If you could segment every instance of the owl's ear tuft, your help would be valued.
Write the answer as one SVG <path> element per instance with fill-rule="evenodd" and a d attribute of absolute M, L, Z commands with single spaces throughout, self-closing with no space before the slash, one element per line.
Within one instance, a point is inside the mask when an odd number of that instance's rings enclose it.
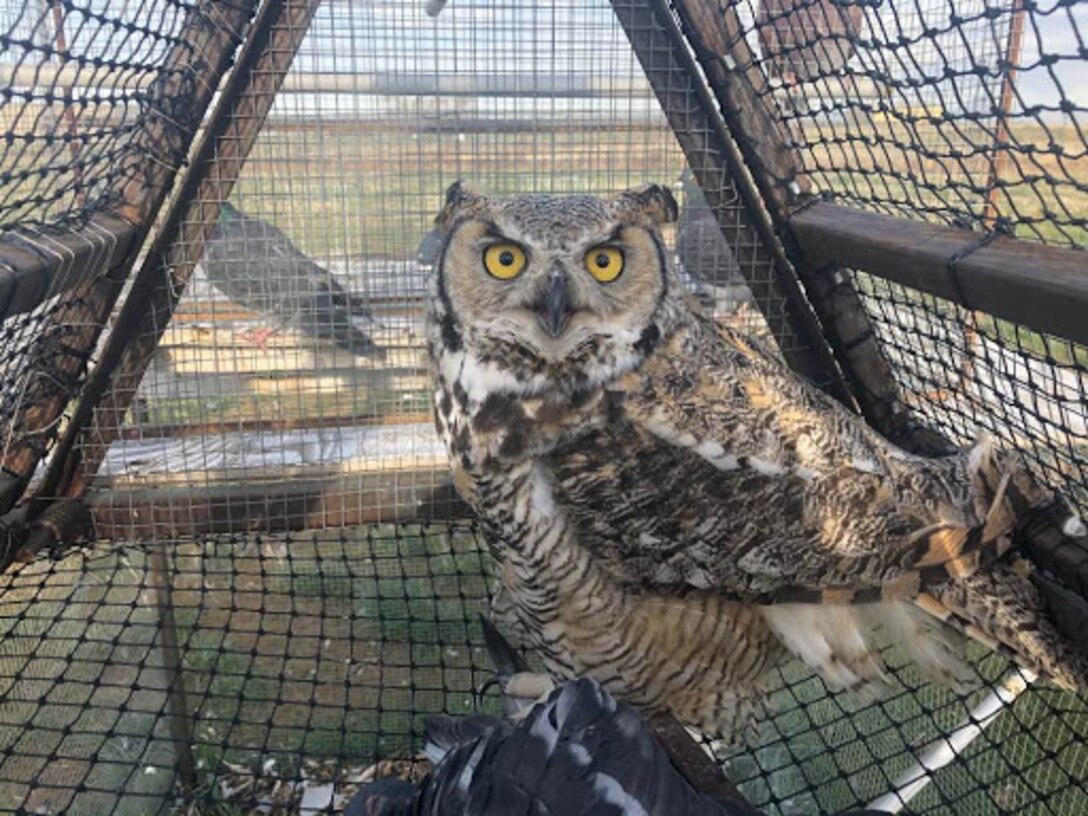
<path fill-rule="evenodd" d="M 619 193 L 615 201 L 615 211 L 619 218 L 646 226 L 676 222 L 678 216 L 678 205 L 671 191 L 665 186 L 655 183 L 651 183 Z"/>
<path fill-rule="evenodd" d="M 451 185 L 447 191 L 444 205 L 435 219 L 435 224 L 446 231 L 449 232 L 456 223 L 466 218 L 472 217 L 482 209 L 486 201 L 485 197 L 476 192 L 462 181 L 458 180 Z"/>

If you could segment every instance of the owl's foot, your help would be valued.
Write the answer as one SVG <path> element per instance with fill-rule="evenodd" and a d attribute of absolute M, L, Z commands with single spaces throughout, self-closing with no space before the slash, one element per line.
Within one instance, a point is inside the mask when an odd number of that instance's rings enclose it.
<path fill-rule="evenodd" d="M 524 718 L 536 704 L 545 701 L 555 689 L 555 683 L 550 675 L 542 673 L 519 672 L 510 676 L 501 687 L 504 701 L 504 711 L 508 712 L 509 718 L 516 722 Z"/>

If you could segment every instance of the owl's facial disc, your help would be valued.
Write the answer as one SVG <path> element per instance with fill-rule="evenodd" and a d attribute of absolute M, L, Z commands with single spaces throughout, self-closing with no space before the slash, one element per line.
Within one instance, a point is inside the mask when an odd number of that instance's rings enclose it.
<path fill-rule="evenodd" d="M 603 381 L 637 364 L 669 329 L 673 287 L 658 226 L 675 219 L 675 203 L 666 190 L 654 185 L 625 192 L 609 200 L 583 196 L 518 196 L 486 198 L 455 184 L 437 221 L 450 232 L 436 276 L 435 341 L 459 355 L 464 351 L 497 371 L 512 375 L 525 394 L 543 387 L 584 387 L 586 383 Z M 450 356 L 451 363 L 463 364 L 462 356 Z"/>

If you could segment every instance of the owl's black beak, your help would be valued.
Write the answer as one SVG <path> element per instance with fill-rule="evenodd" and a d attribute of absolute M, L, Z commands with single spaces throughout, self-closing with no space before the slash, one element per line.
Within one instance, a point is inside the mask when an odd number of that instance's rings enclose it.
<path fill-rule="evenodd" d="M 545 329 L 551 337 L 558 337 L 565 327 L 571 314 L 570 305 L 567 292 L 565 275 L 561 272 L 554 272 L 551 277 L 548 289 L 536 300 L 533 307 L 540 319 Z"/>

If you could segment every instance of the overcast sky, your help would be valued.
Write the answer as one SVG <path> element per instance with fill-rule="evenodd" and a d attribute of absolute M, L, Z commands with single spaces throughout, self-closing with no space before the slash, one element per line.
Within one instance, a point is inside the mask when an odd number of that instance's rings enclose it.
<path fill-rule="evenodd" d="M 325 0 L 296 63 L 296 70 L 383 74 L 429 74 L 448 78 L 509 72 L 546 78 L 577 74 L 603 77 L 640 74 L 607 0 L 558 0 L 546 4 L 528 0 L 451 0 L 437 20 L 423 14 L 424 0 Z M 1024 104 L 1056 107 L 1063 96 L 1074 104 L 1081 120 L 1088 114 L 1088 4 L 1071 5 L 1072 0 L 1037 0 L 1034 12 L 1027 16 L 1019 88 Z M 1009 17 L 1001 16 L 996 33 L 979 15 L 988 5 L 1009 8 L 1013 0 L 865 0 L 870 24 L 861 36 L 872 36 L 882 28 L 892 38 L 900 31 L 913 38 L 925 25 L 943 31 L 953 10 L 971 22 L 965 42 L 954 30 L 918 44 L 913 55 L 928 75 L 938 75 L 946 59 L 964 65 L 972 59 L 994 63 Z M 152 62 L 159 56 L 145 38 L 104 35 L 100 27 L 72 12 L 67 34 L 73 50 L 94 51 L 111 58 Z M 0 0 L 0 32 L 13 27 L 16 38 L 26 38 L 45 3 L 41 0 Z M 151 27 L 180 24 L 180 14 L 163 12 L 169 6 L 120 0 L 87 0 L 95 11 L 141 10 Z M 284 111 L 299 115 L 326 104 L 322 99 L 294 99 Z M 22 60 L 26 54 L 16 45 L 0 46 L 0 60 Z M 354 102 L 346 108 L 360 116 L 383 102 Z M 861 50 L 851 64 L 857 70 L 873 64 Z M 52 39 L 48 27 L 39 27 L 33 37 L 39 41 Z M 476 110 L 507 110 L 518 106 L 508 102 Z M 1041 54 L 1058 59 L 1050 67 L 1040 62 Z M 969 89 L 969 79 L 956 81 Z M 750 24 L 751 13 L 741 15 Z"/>

